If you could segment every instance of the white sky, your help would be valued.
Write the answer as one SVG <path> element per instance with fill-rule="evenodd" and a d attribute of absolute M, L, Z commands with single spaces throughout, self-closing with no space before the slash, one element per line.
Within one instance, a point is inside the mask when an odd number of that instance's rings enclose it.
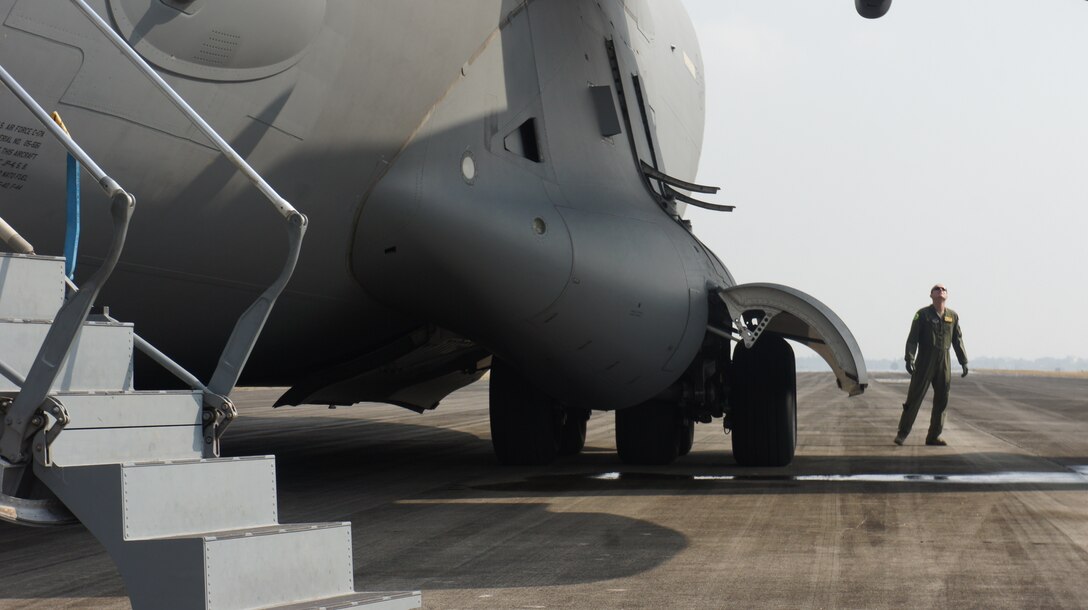
<path fill-rule="evenodd" d="M 1084 266 L 1088 256 L 1088 3 L 1083 0 L 897 0 L 884 18 L 870 22 L 857 15 L 852 0 L 684 0 L 699 33 L 707 84 L 707 126 L 698 182 L 724 187 L 712 200 L 739 206 L 731 215 L 688 208 L 697 234 L 720 255 L 740 283 L 766 281 L 791 285 L 824 301 L 849 324 L 867 358 L 900 358 L 913 312 L 927 303 L 932 283 L 944 282 L 950 290 L 949 306 L 959 312 L 969 357 L 1088 357 L 1088 285 Z"/>

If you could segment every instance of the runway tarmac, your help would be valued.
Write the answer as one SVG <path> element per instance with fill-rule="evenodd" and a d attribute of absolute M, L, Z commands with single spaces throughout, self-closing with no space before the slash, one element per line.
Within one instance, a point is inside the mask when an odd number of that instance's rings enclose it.
<path fill-rule="evenodd" d="M 593 414 L 585 453 L 546 467 L 497 467 L 490 450 L 485 381 L 446 399 L 436 412 L 419 415 L 391 406 L 269 408 L 277 391 L 241 389 L 234 395 L 243 414 L 224 439 L 226 455 L 277 454 L 280 519 L 284 522 L 352 520 L 357 590 L 422 589 L 425 608 L 873 608 L 940 607 L 1001 608 L 1088 606 L 1088 394 L 1088 380 L 975 374 L 954 380 L 944 447 L 924 447 L 929 401 L 905 447 L 892 444 L 906 386 L 903 374 L 877 373 L 864 396 L 849 399 L 836 389 L 831 374 L 805 373 L 799 379 L 799 449 L 795 463 L 784 469 L 737 468 L 719 422 L 697 426 L 693 452 L 670 467 L 625 467 L 615 455 L 612 414 Z M 44 531 L 0 523 L 0 608 L 128 608 L 122 584 L 108 557 L 81 525 Z"/>

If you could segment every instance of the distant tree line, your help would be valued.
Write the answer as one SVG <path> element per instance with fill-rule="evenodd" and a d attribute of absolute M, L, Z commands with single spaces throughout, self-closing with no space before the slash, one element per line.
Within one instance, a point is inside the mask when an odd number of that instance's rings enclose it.
<path fill-rule="evenodd" d="M 1083 358 L 1068 356 L 1063 358 L 1049 357 L 1033 359 L 993 357 L 973 357 L 970 362 L 972 369 L 1028 370 L 1041 371 L 1060 371 L 1065 372 L 1088 371 L 1088 358 Z M 823 359 L 817 356 L 798 356 L 796 360 L 796 367 L 798 371 L 812 372 L 817 371 L 831 371 Z M 869 371 L 904 371 L 904 362 L 900 359 L 870 359 L 865 362 Z"/>

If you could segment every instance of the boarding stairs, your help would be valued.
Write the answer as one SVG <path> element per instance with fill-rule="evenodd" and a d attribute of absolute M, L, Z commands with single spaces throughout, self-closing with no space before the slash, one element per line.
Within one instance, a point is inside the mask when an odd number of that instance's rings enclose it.
<path fill-rule="evenodd" d="M 115 561 L 135 608 L 262 608 L 269 607 L 418 609 L 419 593 L 355 593 L 350 523 L 280 524 L 278 520 L 275 456 L 205 458 L 204 400 L 201 391 L 137 391 L 133 389 L 134 327 L 103 315 L 93 316 L 83 325 L 49 393 L 64 407 L 68 422 L 49 444 L 46 440 L 55 418 L 33 440 L 33 474 L 98 538 Z M 25 378 L 65 295 L 64 258 L 0 253 L 0 351 L 6 366 Z M 10 379 L 0 377 L 0 395 L 13 396 L 21 390 Z"/>
<path fill-rule="evenodd" d="M 14 253 L 0 253 L 0 519 L 30 525 L 56 525 L 79 519 L 107 550 L 119 569 L 134 609 L 360 608 L 397 610 L 421 607 L 420 592 L 355 593 L 351 523 L 279 524 L 274 456 L 219 458 L 220 438 L 238 413 L 229 397 L 275 302 L 295 268 L 307 219 L 284 200 L 82 0 L 71 1 L 118 47 L 269 200 L 284 219 L 290 252 L 278 277 L 239 318 L 210 380 L 205 384 L 137 335 L 132 325 L 113 319 L 105 308 L 92 315 L 92 306 L 119 259 L 136 199 L 100 168 L 1 65 L 0 78 L 108 195 L 113 223 L 112 243 L 97 270 L 77 288 L 65 273 L 65 258 L 41 256 L 10 226 L 0 219 L 0 237 Z M 188 391 L 135 391 L 132 356 L 138 349 L 190 386 Z"/>

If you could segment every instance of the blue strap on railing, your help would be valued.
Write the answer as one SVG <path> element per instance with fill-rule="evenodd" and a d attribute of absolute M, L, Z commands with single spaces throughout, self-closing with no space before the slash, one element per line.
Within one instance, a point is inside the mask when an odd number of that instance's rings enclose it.
<path fill-rule="evenodd" d="M 80 230 L 80 167 L 78 161 L 69 153 L 67 159 L 67 211 L 66 230 L 64 246 L 65 266 L 65 275 L 74 281 Z"/>
<path fill-rule="evenodd" d="M 64 245 L 65 267 L 65 274 L 70 280 L 74 280 L 74 273 L 76 266 L 80 228 L 80 180 L 81 168 L 77 159 L 70 152 L 67 156 L 67 194 L 66 217 L 66 229 Z M 51 115 L 54 122 L 70 137 L 69 132 L 58 112 L 54 111 Z"/>

